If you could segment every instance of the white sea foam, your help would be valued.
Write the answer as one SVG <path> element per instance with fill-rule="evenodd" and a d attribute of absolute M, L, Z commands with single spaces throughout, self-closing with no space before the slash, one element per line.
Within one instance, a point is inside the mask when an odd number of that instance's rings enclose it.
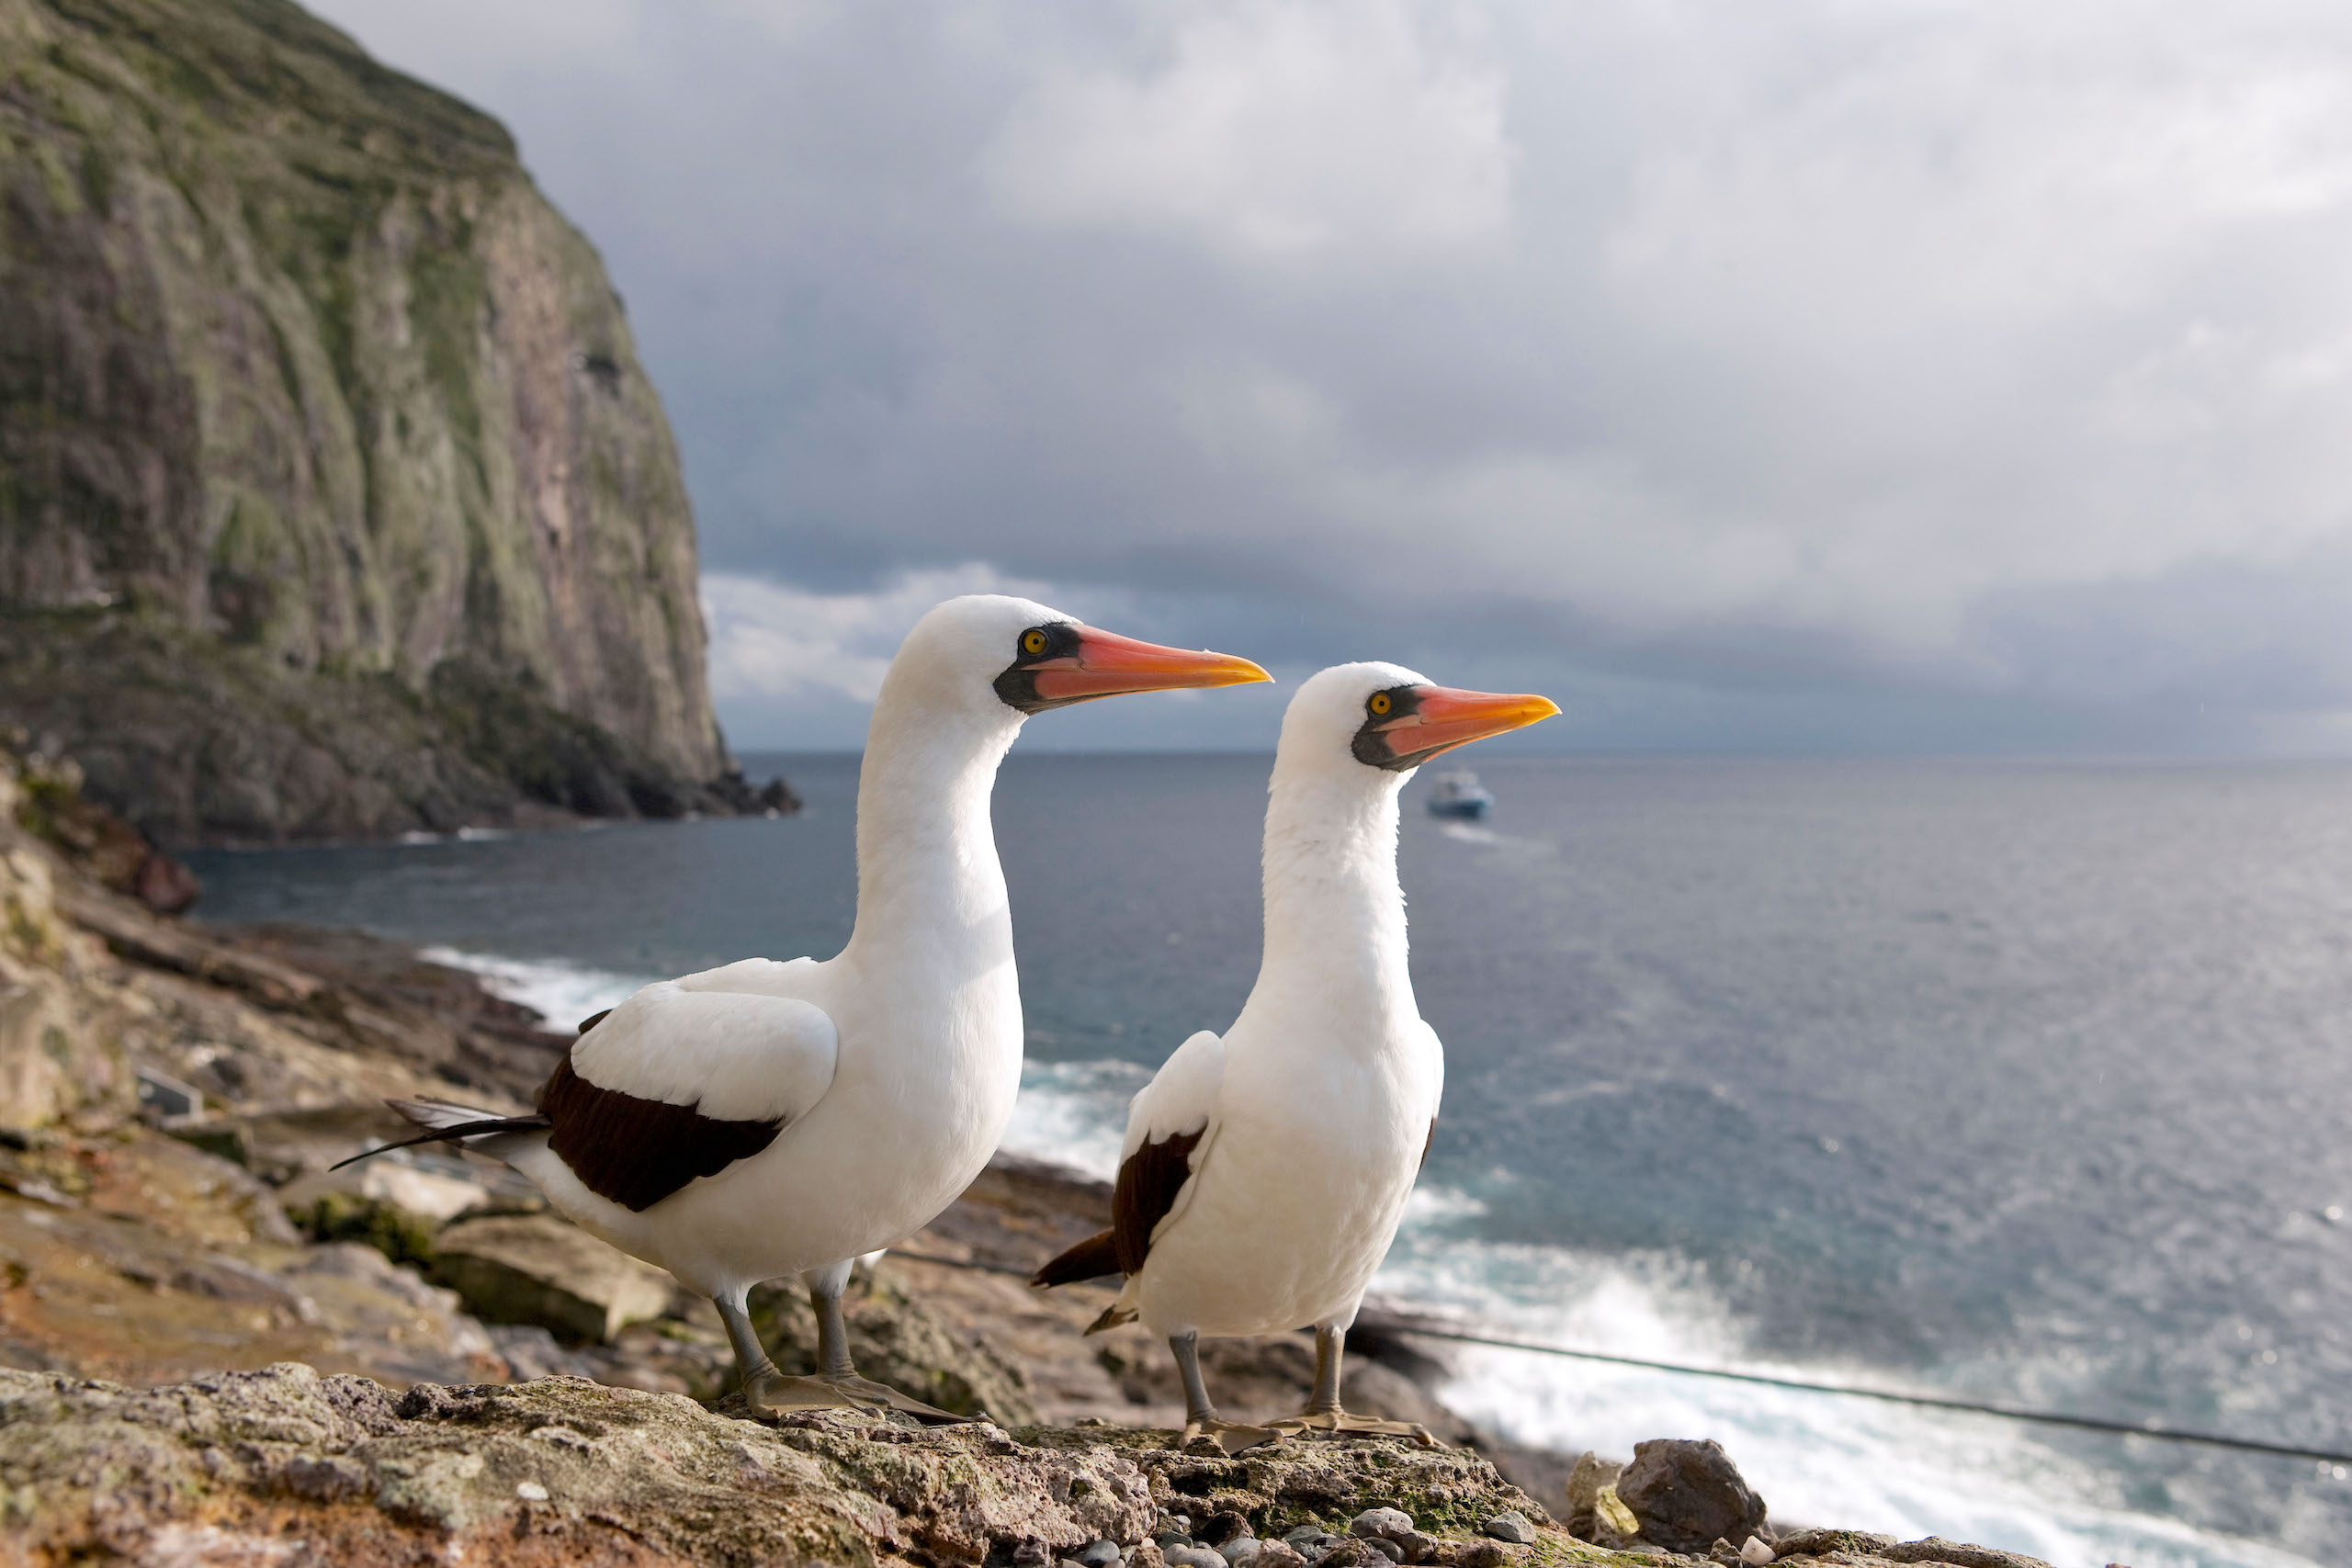
<path fill-rule="evenodd" d="M 421 949 L 420 958 L 475 974 L 493 994 L 535 1010 L 560 1032 L 597 1011 L 613 1006 L 658 976 L 622 974 L 557 960 L 533 960 L 469 953 L 443 945 Z"/>
<path fill-rule="evenodd" d="M 1543 857 L 1555 853 L 1557 846 L 1552 840 L 1505 833 L 1488 827 L 1455 820 L 1439 823 L 1438 830 L 1442 836 L 1453 840 L 1483 847 L 1508 850 L 1523 858 Z"/>
<path fill-rule="evenodd" d="M 1122 1060 L 1067 1063 L 1029 1063 L 1024 1066 L 1022 1093 L 1002 1145 L 1007 1151 L 1067 1166 L 1108 1181 L 1115 1176 L 1129 1099 L 1149 1080 L 1150 1070 Z"/>
<path fill-rule="evenodd" d="M 2137 1568 L 2310 1568 L 2311 1560 L 2271 1547 L 2212 1534 L 2120 1507 L 2117 1480 L 2041 1441 L 2020 1423 L 1481 1346 L 1448 1346 L 1447 1404 L 1521 1442 L 1558 1450 L 1629 1456 L 1635 1442 L 1661 1436 L 1713 1437 L 1722 1441 L 1781 1520 L 1846 1525 L 1910 1539 L 1930 1534 L 2002 1546 L 2070 1568 L 2127 1562 Z M 1475 1204 L 1434 1194 L 1408 1221 L 1374 1288 L 1386 1299 L 1441 1308 L 1467 1332 L 1687 1365 L 1719 1367 L 1831 1383 L 1883 1384 L 1884 1373 L 1838 1365 L 1778 1365 L 1747 1349 L 1737 1319 L 1700 1272 L 1668 1255 L 1579 1255 L 1562 1248 L 1487 1243 L 1462 1235 L 1458 1215 Z"/>

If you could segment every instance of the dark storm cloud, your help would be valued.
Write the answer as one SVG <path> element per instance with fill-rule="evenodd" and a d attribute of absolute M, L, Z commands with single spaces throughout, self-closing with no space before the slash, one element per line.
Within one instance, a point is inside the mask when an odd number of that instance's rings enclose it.
<path fill-rule="evenodd" d="M 322 8 L 385 56 L 500 113 L 546 186 L 605 251 L 682 437 L 703 531 L 724 712 L 743 743 L 853 740 L 872 669 L 928 595 L 1001 581 L 1147 634 L 1236 648 L 1294 673 L 1339 657 L 1393 656 L 1451 680 L 1545 688 L 1570 703 L 1552 744 L 2101 748 L 2332 747 L 2352 700 L 2352 19 L 2334 6 L 1531 4 L 830 5 L 672 0 L 333 0 Z M 1063 725 L 1071 744 L 1263 741 L 1276 698 L 1112 705 Z"/>

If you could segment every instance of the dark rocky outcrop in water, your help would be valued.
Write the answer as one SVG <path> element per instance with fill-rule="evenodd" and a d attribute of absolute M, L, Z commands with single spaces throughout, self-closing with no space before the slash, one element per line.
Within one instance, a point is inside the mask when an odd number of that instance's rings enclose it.
<path fill-rule="evenodd" d="M 537 191 L 502 126 L 457 100 L 386 68 L 287 0 L 0 0 L 0 714 L 82 763 L 93 792 L 164 843 L 353 836 L 512 820 L 533 806 L 578 815 L 664 815 L 768 807 L 735 775 L 707 700 L 692 518 L 671 434 L 596 253 Z"/>

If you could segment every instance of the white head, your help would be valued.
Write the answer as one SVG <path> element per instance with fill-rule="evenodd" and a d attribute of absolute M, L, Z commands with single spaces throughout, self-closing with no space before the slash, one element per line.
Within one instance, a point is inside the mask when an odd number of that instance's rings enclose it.
<path fill-rule="evenodd" d="M 1007 595 L 968 595 L 944 602 L 926 613 L 906 637 L 886 677 L 876 709 L 909 710 L 914 723 L 966 718 L 1009 731 L 1029 715 L 1095 698 L 1155 690 L 1222 686 L 1270 680 L 1255 663 L 1227 655 L 1160 647 L 1095 628 L 1034 601 Z"/>
<path fill-rule="evenodd" d="M 1264 839 L 1265 958 L 1251 1008 L 1306 994 L 1328 1018 L 1369 1000 L 1412 1014 L 1403 900 L 1396 875 L 1397 795 L 1403 781 L 1421 761 L 1462 744 L 1538 721 L 1559 709 L 1541 696 L 1492 694 L 1439 687 L 1410 669 L 1381 661 L 1327 668 L 1302 683 L 1286 710 L 1272 778 Z M 1302 993 L 1302 975 L 1314 984 Z"/>
<path fill-rule="evenodd" d="M 1277 750 L 1276 777 L 1321 778 L 1374 791 L 1391 792 L 1422 762 L 1461 745 L 1537 722 L 1561 710 L 1541 695 L 1487 694 L 1437 686 L 1417 671 L 1391 663 L 1369 661 L 1329 667 L 1303 682 L 1287 708 Z"/>

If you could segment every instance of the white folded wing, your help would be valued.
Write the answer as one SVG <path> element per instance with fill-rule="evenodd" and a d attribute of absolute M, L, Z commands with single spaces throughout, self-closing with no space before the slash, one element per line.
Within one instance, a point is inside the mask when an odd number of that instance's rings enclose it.
<path fill-rule="evenodd" d="M 1121 1158 L 1123 1167 L 1148 1144 L 1160 1144 L 1177 1135 L 1199 1135 L 1190 1152 L 1187 1168 L 1193 1173 L 1202 1168 L 1214 1144 L 1220 1124 L 1217 1113 L 1225 1064 L 1225 1043 L 1216 1032 L 1203 1030 L 1184 1041 L 1168 1059 L 1150 1082 L 1133 1098 Z M 1151 1227 L 1155 1238 L 1190 1206 L 1196 1184 L 1188 1178 L 1165 1214 Z"/>
<path fill-rule="evenodd" d="M 816 966 L 813 961 L 751 959 L 640 989 L 616 1008 L 571 1047 L 572 1070 L 600 1088 L 668 1104 L 695 1106 L 703 1116 L 724 1121 L 798 1121 L 823 1097 L 834 1076 L 839 1044 L 835 1025 L 824 1010 L 790 993 Z"/>

